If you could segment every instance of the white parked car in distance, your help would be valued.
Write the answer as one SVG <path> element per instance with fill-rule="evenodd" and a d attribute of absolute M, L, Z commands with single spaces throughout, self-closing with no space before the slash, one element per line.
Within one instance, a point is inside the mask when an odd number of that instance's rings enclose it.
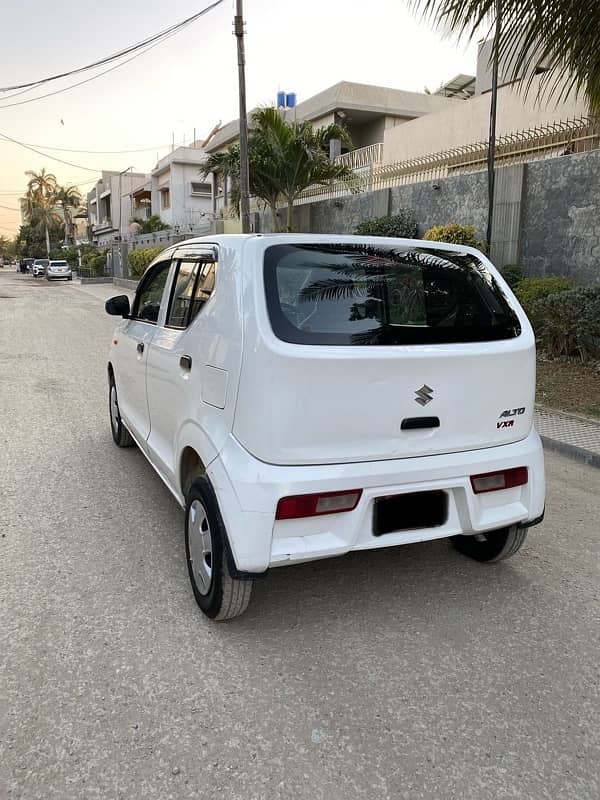
<path fill-rule="evenodd" d="M 46 272 L 46 270 L 50 262 L 49 259 L 34 259 L 32 267 L 32 274 L 34 278 L 39 276 L 43 276 Z"/>
<path fill-rule="evenodd" d="M 108 364 L 110 418 L 113 438 L 119 446 L 137 444 L 186 512 L 185 536 L 188 571 L 198 605 L 211 619 L 230 619 L 247 608 L 253 579 L 274 567 L 365 550 L 448 537 L 459 551 L 479 561 L 493 563 L 519 550 L 530 527 L 543 519 L 545 492 L 541 440 L 534 429 L 535 341 L 531 326 L 512 292 L 488 259 L 476 249 L 434 242 L 353 236 L 291 234 L 287 235 L 225 235 L 188 240 L 164 251 L 143 274 L 131 309 L 127 295 L 107 300 L 106 312 L 124 317 L 116 326 Z"/>
<path fill-rule="evenodd" d="M 58 279 L 72 280 L 72 272 L 70 266 L 66 260 L 51 260 L 48 265 L 46 272 L 47 281 Z"/>

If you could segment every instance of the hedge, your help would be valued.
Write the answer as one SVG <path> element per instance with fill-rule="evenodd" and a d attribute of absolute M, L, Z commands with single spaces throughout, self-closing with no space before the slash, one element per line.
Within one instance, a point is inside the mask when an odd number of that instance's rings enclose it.
<path fill-rule="evenodd" d="M 482 243 L 477 240 L 475 234 L 476 231 L 475 226 L 451 223 L 449 224 L 433 226 L 424 235 L 425 240 L 440 242 L 444 242 L 473 247 L 482 249 Z"/>
<path fill-rule="evenodd" d="M 413 211 L 409 209 L 401 209 L 396 215 L 379 217 L 364 221 L 357 226 L 355 230 L 355 234 L 360 235 L 367 235 L 393 237 L 400 238 L 416 238 L 418 234 L 418 229 L 416 219 Z"/>
<path fill-rule="evenodd" d="M 146 248 L 140 248 L 130 251 L 128 257 L 128 265 L 130 274 L 137 278 L 141 277 L 148 265 L 163 251 L 164 247 L 148 247 Z"/>
<path fill-rule="evenodd" d="M 559 293 L 567 291 L 573 288 L 572 281 L 565 277 L 557 276 L 549 276 L 545 277 L 537 277 L 525 278 L 519 282 L 514 291 L 520 303 L 523 307 L 537 333 L 543 321 L 543 316 L 540 316 L 541 308 L 538 310 L 537 305 L 537 301 L 549 296 Z"/>
<path fill-rule="evenodd" d="M 600 359 L 600 287 L 573 289 L 556 293 L 540 298 L 533 303 L 533 311 L 538 323 L 536 331 L 541 346 L 551 357 L 568 356 L 579 356 L 583 361 Z"/>

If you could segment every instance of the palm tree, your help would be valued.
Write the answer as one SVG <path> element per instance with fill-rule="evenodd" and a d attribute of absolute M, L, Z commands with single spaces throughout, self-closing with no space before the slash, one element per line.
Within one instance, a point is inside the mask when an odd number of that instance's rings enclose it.
<path fill-rule="evenodd" d="M 285 200 L 287 205 L 287 231 L 292 229 L 293 206 L 300 193 L 312 185 L 325 184 L 351 175 L 349 168 L 333 162 L 328 156 L 329 141 L 338 139 L 350 145 L 349 134 L 341 126 L 333 124 L 316 129 L 307 121 L 288 123 L 274 107 L 267 107 L 255 111 L 252 118 L 253 126 L 249 146 L 255 151 L 254 168 L 258 178 L 267 184 Z"/>
<path fill-rule="evenodd" d="M 483 0 L 410 0 L 412 7 L 420 12 L 438 28 L 471 39 L 489 26 L 489 32 L 495 29 L 499 16 L 503 20 L 499 38 L 498 56 L 515 77 L 524 74 L 528 75 L 521 85 L 526 92 L 530 87 L 538 65 L 543 63 L 548 70 L 541 78 L 547 96 L 557 95 L 560 100 L 574 90 L 585 95 L 594 114 L 600 113 L 600 49 L 598 43 L 598 31 L 600 27 L 600 4 L 595 0 Z"/>
<path fill-rule="evenodd" d="M 287 203 L 287 229 L 291 231 L 294 202 L 302 191 L 312 185 L 328 183 L 333 180 L 349 177 L 352 173 L 348 168 L 330 160 L 327 153 L 331 139 L 339 139 L 349 146 L 350 142 L 347 130 L 337 125 L 329 125 L 315 130 L 310 122 L 287 122 L 275 108 L 268 107 L 256 110 L 252 116 L 252 127 L 249 139 L 249 167 L 250 193 L 264 202 L 271 209 L 275 230 L 280 229 L 277 207 L 282 200 Z M 239 201 L 239 147 L 235 144 L 226 151 L 209 156 L 201 166 L 201 174 L 205 176 L 211 171 L 232 178 L 232 199 L 236 206 Z"/>
<path fill-rule="evenodd" d="M 49 228 L 61 221 L 55 209 L 56 202 L 57 180 L 55 175 L 46 172 L 43 167 L 40 172 L 29 171 L 25 173 L 29 178 L 26 197 L 27 205 L 27 216 L 32 225 L 37 226 L 45 233 L 47 255 L 50 255 L 50 245 Z"/>
<path fill-rule="evenodd" d="M 61 207 L 65 226 L 65 244 L 74 244 L 71 209 L 76 209 L 81 205 L 82 199 L 81 193 L 77 187 L 70 185 L 56 186 L 54 197 L 56 203 Z"/>

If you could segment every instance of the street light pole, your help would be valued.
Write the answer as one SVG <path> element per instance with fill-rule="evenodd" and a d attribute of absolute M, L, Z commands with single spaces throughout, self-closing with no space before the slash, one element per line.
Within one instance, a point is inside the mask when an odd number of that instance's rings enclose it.
<path fill-rule="evenodd" d="M 239 94 L 240 158 L 240 204 L 242 233 L 250 233 L 249 181 L 248 140 L 248 132 L 246 102 L 245 69 L 244 36 L 244 28 L 242 0 L 236 0 L 236 14 L 234 18 L 234 34 L 237 39 L 238 67 Z"/>

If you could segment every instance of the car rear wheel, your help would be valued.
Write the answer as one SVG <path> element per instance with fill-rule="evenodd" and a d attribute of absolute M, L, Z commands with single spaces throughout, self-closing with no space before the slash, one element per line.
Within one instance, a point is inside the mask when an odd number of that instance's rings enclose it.
<path fill-rule="evenodd" d="M 206 478 L 198 478 L 192 484 L 186 496 L 185 537 L 186 557 L 190 581 L 196 602 L 207 616 L 216 621 L 230 620 L 242 614 L 249 604 L 252 588 L 252 581 L 235 578 L 231 573 L 227 549 L 227 536 L 225 528 L 212 487 Z"/>
<path fill-rule="evenodd" d="M 120 447 L 131 447 L 135 443 L 131 435 L 124 425 L 119 412 L 118 400 L 116 386 L 112 371 L 109 375 L 109 410 L 112 436 L 115 443 Z"/>
<path fill-rule="evenodd" d="M 514 525 L 499 530 L 473 535 L 459 535 L 451 537 L 452 544 L 462 554 L 481 562 L 497 562 L 510 557 L 519 551 L 526 539 L 528 529 Z"/>

